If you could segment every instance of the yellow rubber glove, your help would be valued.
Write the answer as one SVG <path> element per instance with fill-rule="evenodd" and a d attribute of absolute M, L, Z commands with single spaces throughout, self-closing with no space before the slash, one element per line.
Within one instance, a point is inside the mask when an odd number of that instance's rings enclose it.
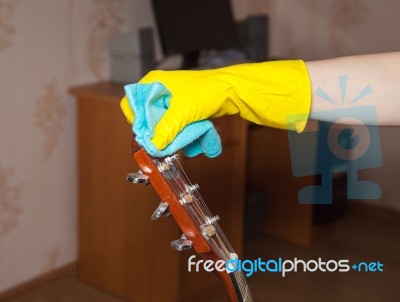
<path fill-rule="evenodd" d="M 307 69 L 304 62 L 300 60 L 292 60 L 288 61 L 276 61 L 261 63 L 250 63 L 209 70 L 154 71 L 152 71 L 139 81 L 143 83 L 161 82 L 172 94 L 169 108 L 155 128 L 155 134 L 152 141 L 157 148 L 161 150 L 165 148 L 186 125 L 195 121 L 239 113 L 241 117 L 255 123 L 276 128 L 295 130 L 299 132 L 303 131 L 309 114 L 311 99 L 310 81 Z M 133 112 L 125 95 L 121 102 L 121 107 L 129 122 L 133 123 Z"/>

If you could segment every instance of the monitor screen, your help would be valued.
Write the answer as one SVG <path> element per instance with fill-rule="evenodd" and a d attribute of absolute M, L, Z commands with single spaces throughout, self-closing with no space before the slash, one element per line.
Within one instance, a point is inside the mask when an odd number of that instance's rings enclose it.
<path fill-rule="evenodd" d="M 165 55 L 188 53 L 208 49 L 238 48 L 240 46 L 239 39 L 230 4 L 230 0 L 152 0 L 154 12 L 162 46 Z"/>

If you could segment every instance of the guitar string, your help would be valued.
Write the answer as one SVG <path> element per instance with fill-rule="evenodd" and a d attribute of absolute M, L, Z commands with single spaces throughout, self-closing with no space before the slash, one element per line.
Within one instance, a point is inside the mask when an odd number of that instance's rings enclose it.
<path fill-rule="evenodd" d="M 230 250 L 229 254 L 233 252 L 234 252 L 234 250 L 226 236 L 220 227 L 218 223 L 216 223 L 218 230 L 224 242 Z M 198 191 L 196 189 L 195 193 L 197 197 L 200 201 L 210 216 L 211 217 L 212 217 L 212 213 L 211 212 L 207 206 L 204 200 Z M 179 162 L 178 160 L 178 164 L 180 169 L 183 173 L 187 181 L 191 185 L 192 185 L 190 180 L 185 171 Z"/>
<path fill-rule="evenodd" d="M 241 290 L 243 293 L 248 290 L 247 282 L 245 280 L 243 274 L 243 272 L 236 271 L 235 274 L 236 272 L 235 276 L 237 280 L 238 280 L 240 284 Z"/>
<path fill-rule="evenodd" d="M 175 165 L 171 165 L 176 169 L 171 169 L 167 170 L 169 175 L 175 183 L 175 185 L 172 183 L 175 194 L 178 195 L 181 193 L 186 191 L 185 184 L 182 185 L 178 180 L 173 174 L 170 170 L 175 170 L 175 172 L 180 179 L 182 179 L 181 174 L 183 174 L 185 179 L 187 183 L 192 186 L 191 182 L 183 168 L 177 160 L 179 168 L 178 169 Z M 204 209 L 209 216 L 209 217 L 213 217 L 210 211 L 206 205 L 204 200 L 200 194 L 196 189 L 195 192 L 196 199 L 203 207 L 203 210 L 196 202 L 193 202 L 193 209 L 200 217 L 204 217 Z M 217 227 L 217 232 L 219 236 L 216 237 L 220 243 L 219 245 L 226 254 L 229 255 L 230 260 L 230 252 L 227 247 L 234 253 L 234 250 L 220 227 L 218 223 L 216 223 Z M 248 301 L 248 292 L 249 294 L 248 286 L 246 282 L 242 273 L 236 270 L 234 273 L 235 279 L 237 280 L 239 289 L 244 299 L 244 302 Z M 175 186 L 178 186 L 178 191 Z M 221 236 L 222 238 L 222 243 L 221 240 Z M 176 193 L 179 192 L 179 194 Z"/>
<path fill-rule="evenodd" d="M 242 293 L 244 293 L 248 291 L 248 287 L 242 272 L 236 271 L 235 277 L 239 284 L 238 285 Z M 230 243 L 225 234 L 218 223 L 216 223 L 218 230 L 217 230 L 219 234 L 222 238 L 225 244 L 231 251 L 232 252 L 234 252 L 234 250 Z M 180 172 L 185 175 L 186 181 L 190 184 L 192 183 L 191 182 L 189 178 L 183 168 L 180 164 L 178 160 L 177 162 L 178 162 Z M 212 215 L 209 210 L 205 203 L 205 202 L 201 195 L 198 191 L 195 191 L 196 197 L 202 201 L 202 203 L 207 210 Z M 227 252 L 230 260 L 230 253 L 224 246 L 225 252 Z"/>
<path fill-rule="evenodd" d="M 175 167 L 173 168 L 168 170 L 168 173 L 176 184 L 178 186 L 179 190 L 178 191 L 180 192 L 175 192 L 176 195 L 178 195 L 181 193 L 186 191 L 184 184 L 181 184 L 177 178 L 173 175 L 172 170 L 177 167 Z M 193 203 L 193 207 L 197 212 L 197 213 L 200 217 L 204 216 L 204 214 L 201 208 L 195 203 Z M 178 177 L 183 178 L 179 176 L 179 171 L 177 168 L 175 172 L 176 173 L 178 174 Z M 175 191 L 177 191 L 176 188 Z"/>
<path fill-rule="evenodd" d="M 248 287 L 241 272 L 235 270 L 235 278 L 238 282 L 238 286 L 240 290 L 242 295 L 244 295 L 246 299 L 247 295 Z M 225 243 L 232 252 L 234 251 L 232 247 L 218 223 L 216 223 L 218 230 L 219 235 L 222 237 L 222 242 L 221 242 L 221 238 L 217 237 L 219 242 L 221 243 Z M 206 205 L 204 200 L 198 191 L 195 191 L 196 198 L 202 205 L 205 211 L 212 217 L 212 215 L 210 211 Z M 183 174 L 186 181 L 188 183 L 192 186 L 191 182 L 183 168 L 177 160 L 179 168 L 175 167 L 176 172 L 178 176 L 182 176 L 178 174 Z M 179 193 L 186 191 L 175 176 L 173 174 L 171 170 L 175 170 L 169 168 L 168 173 L 178 187 L 181 192 Z M 194 202 L 194 208 L 199 216 L 204 216 L 203 210 Z M 222 245 L 224 252 L 230 255 L 230 251 L 228 250 L 226 246 Z M 176 191 L 176 188 L 173 189 Z"/>
<path fill-rule="evenodd" d="M 184 177 L 188 183 L 192 186 L 193 185 L 190 180 L 188 176 L 185 171 L 181 165 L 179 161 L 177 161 L 178 167 L 179 165 L 179 170 L 183 173 Z M 207 212 L 209 216 L 212 216 L 212 214 L 208 207 L 206 205 L 203 199 L 201 197 L 200 201 Z M 197 189 L 195 192 L 198 193 Z"/>
<path fill-rule="evenodd" d="M 201 197 L 197 190 L 196 190 L 194 195 L 196 200 L 201 204 L 199 204 L 195 202 L 192 203 L 194 209 L 200 217 L 202 217 L 206 216 L 204 212 L 205 211 L 210 218 L 212 215 L 209 210 L 205 204 L 204 200 Z M 185 191 L 180 183 L 177 178 L 173 175 L 172 170 L 182 179 L 182 173 L 184 178 L 189 185 L 192 185 L 187 175 L 182 167 L 178 161 L 179 168 L 175 166 L 172 166 L 176 169 L 175 170 L 173 168 L 168 170 L 168 173 L 178 186 L 182 193 L 183 192 Z M 217 240 L 214 239 L 216 243 L 220 243 L 218 245 L 226 255 L 227 259 L 229 254 L 230 256 L 230 251 L 227 249 L 226 244 L 224 238 L 220 238 L 220 236 L 216 236 Z M 203 206 L 203 208 L 200 207 Z"/>
<path fill-rule="evenodd" d="M 192 202 L 193 207 L 198 216 L 203 217 L 205 216 L 204 211 L 197 202 Z M 174 170 L 175 169 L 170 169 L 169 168 L 168 173 L 178 186 L 181 192 L 184 191 L 183 187 L 180 183 L 178 179 L 173 175 L 172 170 Z M 219 246 L 222 247 L 224 253 L 229 254 L 229 252 L 223 244 L 224 244 L 223 240 L 220 239 L 222 238 L 217 237 L 218 240 L 214 240 L 219 242 Z M 182 176 L 180 174 L 181 171 L 175 167 L 177 169 L 174 172 L 178 174 L 178 177 L 182 178 Z M 201 200 L 198 195 L 195 195 L 195 200 L 197 200 L 199 202 Z M 186 180 L 190 185 L 190 182 L 187 178 Z"/>
<path fill-rule="evenodd" d="M 227 252 L 230 260 L 230 254 L 235 251 L 234 250 L 230 243 L 225 234 L 218 223 L 216 223 L 218 233 L 222 238 L 223 242 L 227 247 L 228 248 L 224 247 L 226 253 Z M 235 277 L 239 283 L 238 285 L 242 293 L 246 294 L 248 290 L 248 286 L 246 282 L 242 273 L 242 272 L 235 271 L 237 273 Z M 196 196 L 201 202 L 211 217 L 212 217 L 212 215 L 200 193 L 196 190 L 195 192 Z M 185 171 L 179 162 L 178 160 L 179 170 L 180 170 L 189 184 L 192 185 L 191 181 L 190 180 Z"/>
<path fill-rule="evenodd" d="M 202 213 L 203 216 L 205 216 L 204 214 L 204 210 L 207 217 L 212 217 L 212 215 L 210 211 L 203 200 L 198 192 L 198 190 L 194 190 L 194 195 L 200 204 L 200 205 L 197 205 L 197 203 L 195 203 L 200 209 Z M 176 167 L 178 172 L 181 172 L 179 173 L 184 175 L 183 176 L 187 183 L 191 186 L 193 186 L 193 185 L 188 177 L 186 173 L 180 164 L 179 161 L 177 161 L 178 167 Z M 201 205 L 203 209 L 203 211 L 200 206 Z"/>
<path fill-rule="evenodd" d="M 226 252 L 229 259 L 230 259 L 230 254 L 234 252 L 234 250 L 229 241 L 226 237 L 224 233 L 217 222 L 215 223 L 217 232 L 220 236 L 223 242 L 226 246 L 224 246 L 225 252 Z M 198 190 L 197 189 L 194 193 L 198 200 L 199 200 L 203 207 L 206 211 L 208 213 L 209 217 L 213 217 L 213 216 L 211 212 L 205 202 L 203 198 Z M 180 170 L 189 184 L 192 185 L 192 184 L 181 164 L 177 161 Z"/>
<path fill-rule="evenodd" d="M 180 172 L 183 172 L 178 169 L 174 171 L 174 168 L 172 168 L 168 170 L 168 174 L 170 177 L 175 183 L 179 188 L 179 190 L 183 191 L 183 187 L 179 180 L 180 176 L 181 178 Z M 234 273 L 237 283 L 242 295 L 245 295 L 246 289 L 246 287 L 241 276 L 239 272 L 238 271 Z M 231 254 L 230 253 L 226 248 L 224 245 L 220 245 L 224 244 L 223 239 L 221 242 L 221 238 L 217 237 L 219 244 L 227 255 Z M 200 208 L 199 210 L 197 203 L 193 201 L 193 206 L 196 206 L 195 209 L 199 215 L 204 216 L 203 212 Z M 195 200 L 199 201 L 200 199 L 198 195 L 196 195 Z M 190 183 L 190 182 L 187 178 L 187 182 Z M 177 175 L 176 177 L 174 174 L 175 172 Z M 175 187 L 173 183 L 172 185 Z"/>
<path fill-rule="evenodd" d="M 229 251 L 231 252 L 228 252 L 229 255 L 234 252 L 234 250 L 230 243 L 225 234 L 220 227 L 218 223 L 216 223 L 218 231 L 220 234 L 222 238 L 222 239 L 227 246 Z M 211 218 L 212 216 L 212 214 L 206 204 L 204 200 L 198 191 L 196 189 L 195 193 L 198 198 L 210 216 Z M 186 179 L 189 184 L 192 185 L 190 180 L 185 171 L 179 162 L 178 160 L 178 164 Z"/>
<path fill-rule="evenodd" d="M 175 166 L 172 167 L 164 172 L 167 172 L 170 177 L 173 181 L 174 183 L 169 182 L 173 187 L 175 195 L 179 196 L 181 193 L 186 191 L 185 187 L 184 189 L 184 184 L 180 184 L 182 183 L 173 175 L 172 170 L 174 170 Z M 200 207 L 196 203 L 192 203 L 193 207 L 193 209 L 196 213 L 198 216 L 203 217 L 204 215 L 204 213 Z M 178 174 L 178 178 L 180 176 L 179 174 L 179 170 L 173 171 Z M 174 186 L 176 185 L 178 188 L 178 189 Z"/>

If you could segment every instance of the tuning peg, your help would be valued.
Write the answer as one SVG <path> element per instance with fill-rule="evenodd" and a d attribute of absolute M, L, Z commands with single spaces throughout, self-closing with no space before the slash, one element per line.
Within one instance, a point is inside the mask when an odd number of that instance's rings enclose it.
<path fill-rule="evenodd" d="M 177 154 L 173 154 L 175 155 L 168 156 L 163 159 L 164 160 L 158 163 L 158 168 L 160 172 L 164 172 L 169 170 L 173 163 L 173 162 L 178 160 L 179 159 L 179 155 Z"/>
<path fill-rule="evenodd" d="M 146 185 L 150 182 L 149 178 L 146 174 L 145 176 L 142 171 L 140 171 L 136 173 L 129 173 L 127 176 L 127 180 L 131 182 L 137 184 L 135 183 L 140 183 Z"/>
<path fill-rule="evenodd" d="M 194 200 L 194 192 L 199 189 L 199 185 L 197 184 L 193 184 L 195 185 L 187 185 L 184 192 L 181 194 L 181 198 L 179 200 L 182 205 L 189 204 L 193 202 Z"/>
<path fill-rule="evenodd" d="M 157 208 L 154 212 L 151 217 L 152 220 L 156 220 L 162 216 L 167 217 L 169 217 L 171 214 L 168 209 L 168 205 L 169 206 L 167 202 L 160 202 L 159 206 Z"/>
<path fill-rule="evenodd" d="M 193 242 L 190 240 L 186 239 L 185 235 L 183 234 L 180 239 L 175 240 L 171 242 L 171 248 L 172 248 L 179 251 L 187 250 L 192 248 Z"/>
<path fill-rule="evenodd" d="M 217 230 L 215 226 L 216 222 L 220 219 L 218 215 L 217 215 L 213 217 L 206 217 L 206 224 L 202 225 L 200 228 L 204 237 L 207 239 L 211 238 L 213 236 L 217 233 Z"/>

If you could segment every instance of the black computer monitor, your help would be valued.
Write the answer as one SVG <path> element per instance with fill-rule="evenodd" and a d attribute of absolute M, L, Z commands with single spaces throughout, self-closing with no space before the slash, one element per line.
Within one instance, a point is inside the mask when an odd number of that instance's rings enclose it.
<path fill-rule="evenodd" d="M 184 68 L 192 68 L 196 64 L 198 55 L 201 50 L 210 49 L 240 48 L 239 38 L 232 12 L 230 0 L 152 0 L 153 9 L 160 37 L 162 49 L 165 55 L 180 54 L 184 54 Z"/>

